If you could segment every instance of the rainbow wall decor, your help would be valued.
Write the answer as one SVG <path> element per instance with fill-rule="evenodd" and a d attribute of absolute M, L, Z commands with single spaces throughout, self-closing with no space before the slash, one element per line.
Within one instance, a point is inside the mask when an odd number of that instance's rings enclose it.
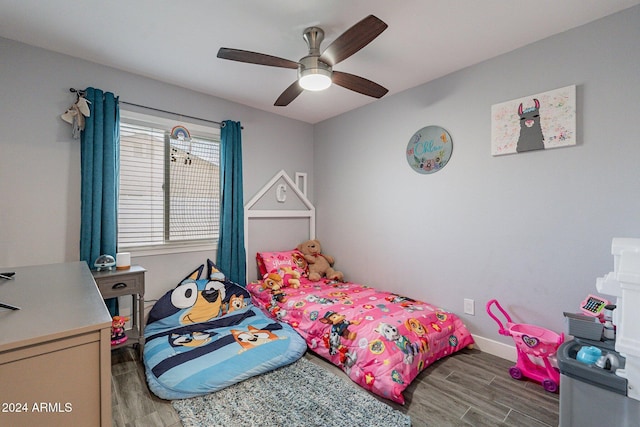
<path fill-rule="evenodd" d="M 175 139 L 184 140 L 190 140 L 191 138 L 189 130 L 185 127 L 181 125 L 177 125 L 172 128 L 171 133 L 171 138 Z"/>

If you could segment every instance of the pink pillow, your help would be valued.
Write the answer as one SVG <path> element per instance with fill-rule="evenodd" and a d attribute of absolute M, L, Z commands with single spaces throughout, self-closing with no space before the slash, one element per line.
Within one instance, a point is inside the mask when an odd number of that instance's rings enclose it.
<path fill-rule="evenodd" d="M 261 275 L 277 270 L 283 267 L 288 267 L 298 272 L 303 276 L 308 276 L 308 265 L 306 260 L 301 252 L 297 250 L 290 250 L 292 251 L 278 252 L 260 252 L 256 254 L 256 259 Z"/>

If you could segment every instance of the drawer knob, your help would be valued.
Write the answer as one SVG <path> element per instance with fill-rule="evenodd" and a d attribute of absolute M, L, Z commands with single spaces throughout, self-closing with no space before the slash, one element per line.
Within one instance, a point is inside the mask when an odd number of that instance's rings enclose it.
<path fill-rule="evenodd" d="M 127 286 L 127 284 L 123 282 L 121 282 L 114 284 L 112 287 L 112 289 L 119 289 L 126 288 Z"/>

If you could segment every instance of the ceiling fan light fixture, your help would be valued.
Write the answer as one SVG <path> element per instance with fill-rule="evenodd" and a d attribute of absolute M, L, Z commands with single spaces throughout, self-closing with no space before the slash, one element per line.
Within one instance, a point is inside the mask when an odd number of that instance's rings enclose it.
<path fill-rule="evenodd" d="M 387 24 L 373 15 L 369 15 L 338 36 L 322 53 L 320 47 L 324 37 L 324 31 L 318 27 L 309 27 L 304 30 L 303 37 L 308 47 L 308 55 L 302 58 L 297 62 L 261 53 L 221 47 L 218 52 L 217 57 L 223 59 L 268 66 L 298 70 L 298 79 L 289 85 L 275 101 L 274 106 L 283 107 L 288 105 L 305 90 L 314 91 L 321 91 L 327 89 L 334 83 L 339 86 L 361 94 L 381 99 L 389 90 L 374 82 L 353 74 L 337 71 L 333 72 L 333 67 L 356 53 L 375 39 L 387 28 Z"/>
<path fill-rule="evenodd" d="M 321 91 L 330 87 L 332 83 L 331 76 L 331 70 L 320 68 L 313 68 L 301 70 L 298 82 L 303 89 L 313 91 Z"/>

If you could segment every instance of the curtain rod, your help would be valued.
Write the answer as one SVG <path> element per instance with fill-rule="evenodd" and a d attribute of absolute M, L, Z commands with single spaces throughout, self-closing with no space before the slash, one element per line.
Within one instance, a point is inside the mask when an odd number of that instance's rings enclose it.
<path fill-rule="evenodd" d="M 136 107 L 164 113 L 179 116 L 185 118 L 193 119 L 218 125 L 221 127 L 225 126 L 224 122 L 220 122 L 182 114 L 165 110 L 133 103 L 128 102 L 120 100 L 119 103 L 127 105 Z M 78 93 L 80 96 L 84 96 L 85 92 L 86 91 L 80 90 L 74 88 L 70 88 L 70 92 L 74 93 Z M 245 129 L 242 125 L 240 129 Z"/>

